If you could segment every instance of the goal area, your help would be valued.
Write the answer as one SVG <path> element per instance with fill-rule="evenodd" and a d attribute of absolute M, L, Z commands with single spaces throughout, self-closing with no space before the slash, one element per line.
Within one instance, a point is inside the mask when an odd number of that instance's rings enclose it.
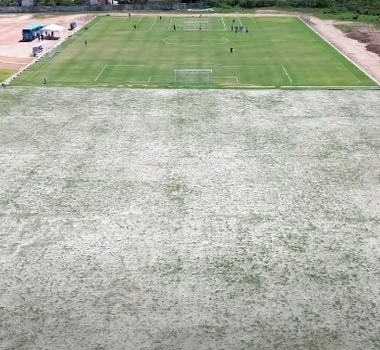
<path fill-rule="evenodd" d="M 208 20 L 197 20 L 193 21 L 184 21 L 181 27 L 181 30 L 186 31 L 207 31 L 208 29 Z"/>
<path fill-rule="evenodd" d="M 174 72 L 173 81 L 178 84 L 207 84 L 211 83 L 212 79 L 213 70 L 211 69 L 175 69 Z"/>

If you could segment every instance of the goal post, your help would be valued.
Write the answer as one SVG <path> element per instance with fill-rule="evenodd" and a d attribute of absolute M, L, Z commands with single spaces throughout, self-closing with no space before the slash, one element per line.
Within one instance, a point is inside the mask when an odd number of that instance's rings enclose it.
<path fill-rule="evenodd" d="M 210 84 L 212 81 L 213 70 L 211 69 L 174 69 L 173 82 L 179 84 L 185 84 L 190 85 L 195 84 L 193 85 L 200 84 Z"/>
<path fill-rule="evenodd" d="M 185 18 L 181 26 L 181 29 L 185 31 L 207 31 L 209 22 L 207 17 L 203 17 L 201 13 L 198 17 Z"/>
<path fill-rule="evenodd" d="M 207 31 L 208 29 L 208 21 L 184 21 L 182 27 L 181 25 L 181 30 L 186 31 Z"/>

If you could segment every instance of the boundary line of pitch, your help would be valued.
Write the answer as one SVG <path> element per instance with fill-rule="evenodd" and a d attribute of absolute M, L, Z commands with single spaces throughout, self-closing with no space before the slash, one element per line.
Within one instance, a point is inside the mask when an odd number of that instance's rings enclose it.
<path fill-rule="evenodd" d="M 379 86 L 380 86 L 380 82 L 377 79 L 367 72 L 355 62 L 344 53 L 331 42 L 321 34 L 314 28 L 304 20 L 300 17 L 297 17 L 300 21 L 310 29 L 316 34 L 325 42 L 334 49 L 362 72 L 369 78 Z"/>

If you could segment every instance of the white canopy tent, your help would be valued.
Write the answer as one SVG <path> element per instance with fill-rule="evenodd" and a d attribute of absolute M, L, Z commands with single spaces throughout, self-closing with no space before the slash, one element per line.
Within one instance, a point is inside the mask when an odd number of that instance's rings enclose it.
<path fill-rule="evenodd" d="M 59 38 L 64 30 L 65 28 L 62 26 L 55 24 L 51 24 L 49 25 L 44 27 L 43 29 L 44 37 L 47 38 Z"/>

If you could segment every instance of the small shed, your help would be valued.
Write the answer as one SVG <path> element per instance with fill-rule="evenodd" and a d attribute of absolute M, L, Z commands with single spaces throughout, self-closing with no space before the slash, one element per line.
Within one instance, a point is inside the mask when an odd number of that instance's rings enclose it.
<path fill-rule="evenodd" d="M 62 26 L 55 24 L 51 24 L 49 25 L 44 27 L 43 29 L 44 39 L 57 39 L 61 37 L 61 33 L 63 32 L 65 28 Z"/>

